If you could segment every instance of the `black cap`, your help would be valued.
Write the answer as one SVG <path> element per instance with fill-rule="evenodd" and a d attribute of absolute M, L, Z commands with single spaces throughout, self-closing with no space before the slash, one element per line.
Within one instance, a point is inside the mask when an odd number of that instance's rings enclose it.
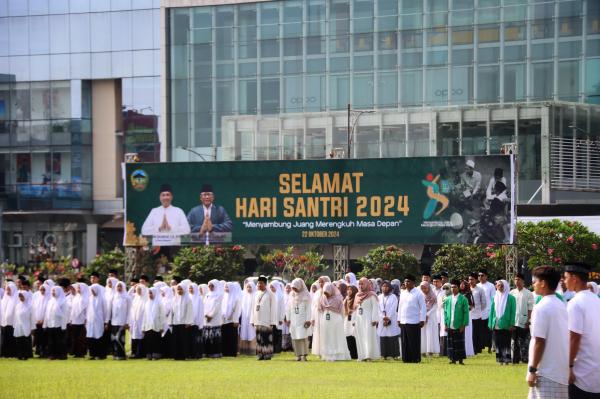
<path fill-rule="evenodd" d="M 213 192 L 213 188 L 211 184 L 203 184 L 200 191 L 202 193 L 210 192 L 211 193 Z"/>
<path fill-rule="evenodd" d="M 587 264 L 583 263 L 575 262 L 571 262 L 573 263 L 569 263 L 565 264 L 564 269 L 565 272 L 576 273 L 583 273 L 588 274 L 591 270 L 591 266 Z"/>
<path fill-rule="evenodd" d="M 416 280 L 415 276 L 411 274 L 408 274 L 405 276 L 405 280 L 409 280 L 413 282 L 417 281 Z"/>
<path fill-rule="evenodd" d="M 524 274 L 519 272 L 520 273 L 516 273 L 515 277 L 524 280 Z"/>
<path fill-rule="evenodd" d="M 176 283 L 180 283 L 182 280 L 183 279 L 179 276 L 174 276 L 173 275 L 172 280 L 176 281 Z"/>
<path fill-rule="evenodd" d="M 167 183 L 162 183 L 159 190 L 160 193 L 167 192 L 171 193 L 172 195 L 172 187 L 171 185 Z"/>
<path fill-rule="evenodd" d="M 441 278 L 442 277 L 446 277 L 446 278 L 448 277 L 448 273 L 444 271 L 440 273 Z"/>
<path fill-rule="evenodd" d="M 46 278 L 44 275 L 40 274 L 37 277 L 37 281 L 42 282 L 43 282 L 47 279 Z"/>
<path fill-rule="evenodd" d="M 140 276 L 139 279 L 140 280 L 142 280 L 149 281 L 149 277 L 146 275 L 144 274 Z"/>
<path fill-rule="evenodd" d="M 423 276 L 427 276 L 431 277 L 431 273 L 429 271 L 425 271 L 420 274 Z"/>
<path fill-rule="evenodd" d="M 266 276 L 262 275 L 260 277 L 259 275 L 258 282 L 262 282 L 267 283 L 268 280 Z"/>
<path fill-rule="evenodd" d="M 134 277 L 135 278 L 133 278 L 129 281 L 132 283 L 139 283 L 139 279 Z"/>
<path fill-rule="evenodd" d="M 159 275 L 155 277 L 155 281 L 164 281 L 163 277 Z"/>
<path fill-rule="evenodd" d="M 111 274 L 119 275 L 118 274 L 118 273 L 116 269 L 109 269 L 108 273 Z"/>
<path fill-rule="evenodd" d="M 21 285 L 23 286 L 30 287 L 30 283 L 29 280 L 25 279 L 21 279 L 20 282 L 21 280 Z"/>
<path fill-rule="evenodd" d="M 476 279 L 478 278 L 478 274 L 474 272 L 473 272 L 469 274 L 469 277 L 472 277 Z"/>
<path fill-rule="evenodd" d="M 460 281 L 457 279 L 452 279 L 450 282 L 451 286 L 452 285 L 460 286 Z"/>
<path fill-rule="evenodd" d="M 83 277 L 79 277 L 77 280 L 78 283 L 86 283 L 86 279 Z"/>
<path fill-rule="evenodd" d="M 65 278 L 61 278 L 59 281 L 58 285 L 62 287 L 63 288 L 67 288 L 71 285 L 70 280 L 71 279 Z"/>
<path fill-rule="evenodd" d="M 90 273 L 90 277 L 95 277 L 99 278 L 100 276 L 98 272 L 94 271 L 95 272 Z"/>
<path fill-rule="evenodd" d="M 484 275 L 488 276 L 488 273 L 486 269 L 480 269 L 479 272 L 481 274 L 486 274 Z"/>
<path fill-rule="evenodd" d="M 434 274 L 432 277 L 433 280 L 441 280 L 441 274 Z"/>

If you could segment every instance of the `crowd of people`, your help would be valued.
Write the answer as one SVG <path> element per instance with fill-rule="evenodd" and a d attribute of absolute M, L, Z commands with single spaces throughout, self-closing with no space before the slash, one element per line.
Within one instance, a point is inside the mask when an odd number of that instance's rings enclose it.
<path fill-rule="evenodd" d="M 533 292 L 526 288 L 524 276 L 518 273 L 511 291 L 508 281 L 501 279 L 492 285 L 485 270 L 470 274 L 468 280 L 449 280 L 447 273 L 432 275 L 423 272 L 420 283 L 410 274 L 402 280 L 358 279 L 352 272 L 337 282 L 323 275 L 308 288 L 303 280 L 297 278 L 286 284 L 280 279 L 248 278 L 242 283 L 213 280 L 201 285 L 174 277 L 168 284 L 158 275 L 152 283 L 146 275 L 131 281 L 129 288 L 112 270 L 102 286 L 98 273 L 92 273 L 88 282 L 82 279 L 73 284 L 67 279 L 54 280 L 38 278 L 32 288 L 26 278 L 6 282 L 0 292 L 0 353 L 3 357 L 30 358 L 67 359 L 68 355 L 100 360 L 112 355 L 116 361 L 129 358 L 155 360 L 167 358 L 179 360 L 255 354 L 259 360 L 270 360 L 275 352 L 293 351 L 297 361 L 306 361 L 311 354 L 325 361 L 394 359 L 417 364 L 423 356 L 448 356 L 449 363 L 463 365 L 465 360 L 484 351 L 494 351 L 499 364 L 527 363 L 531 397 L 578 397 L 599 397 L 600 393 L 600 305 L 598 285 L 588 281 L 589 267 L 580 263 L 565 266 L 564 278 L 555 268 L 543 267 L 533 270 Z M 126 329 L 129 333 L 131 353 L 126 355 Z"/>

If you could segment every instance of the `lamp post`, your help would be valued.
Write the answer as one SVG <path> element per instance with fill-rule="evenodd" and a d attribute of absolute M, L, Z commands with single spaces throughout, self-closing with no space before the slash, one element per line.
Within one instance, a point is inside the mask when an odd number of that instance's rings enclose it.
<path fill-rule="evenodd" d="M 209 157 L 213 160 L 216 160 L 216 156 L 214 155 L 210 155 L 202 154 L 189 147 L 181 146 L 176 148 L 182 149 L 189 152 L 194 154 L 200 157 L 203 161 L 208 162 L 208 160 L 204 157 Z"/>
<path fill-rule="evenodd" d="M 353 139 L 354 131 L 361 115 L 366 114 L 371 114 L 376 112 L 372 110 L 353 110 L 350 103 L 348 103 L 347 108 L 347 150 L 346 159 L 354 158 L 351 154 Z M 354 116 L 354 121 L 352 124 L 352 116 Z"/>

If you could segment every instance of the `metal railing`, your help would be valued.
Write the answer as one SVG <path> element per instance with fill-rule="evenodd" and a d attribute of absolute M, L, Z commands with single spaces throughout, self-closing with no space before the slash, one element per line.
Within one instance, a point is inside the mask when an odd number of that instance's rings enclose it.
<path fill-rule="evenodd" d="M 585 191 L 600 192 L 600 141 L 589 140 L 566 137 L 555 137 L 551 139 L 550 169 L 551 173 L 551 187 L 556 190 Z"/>

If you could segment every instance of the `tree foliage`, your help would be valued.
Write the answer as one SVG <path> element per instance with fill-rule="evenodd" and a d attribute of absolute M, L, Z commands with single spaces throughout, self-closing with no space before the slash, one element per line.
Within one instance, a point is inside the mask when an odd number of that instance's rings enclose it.
<path fill-rule="evenodd" d="M 212 279 L 226 280 L 230 281 L 239 279 L 243 273 L 244 251 L 246 250 L 241 246 L 235 245 L 230 247 L 214 246 L 208 246 L 186 247 L 181 249 L 174 260 L 173 275 L 177 275 L 183 278 L 188 278 L 195 282 L 207 282 Z"/>
<path fill-rule="evenodd" d="M 491 281 L 496 278 L 504 277 L 505 273 L 504 258 L 499 254 L 500 249 L 491 244 L 486 246 L 478 245 L 450 244 L 442 246 L 437 252 L 435 260 L 432 266 L 432 273 L 440 273 L 444 271 L 448 273 L 451 279 L 467 279 L 470 273 L 483 269 L 486 269 Z"/>
<path fill-rule="evenodd" d="M 419 266 L 417 258 L 413 254 L 394 245 L 380 246 L 372 249 L 364 256 L 356 260 L 363 266 L 363 270 L 359 273 L 359 277 L 382 278 L 386 280 L 396 279 L 394 278 L 402 279 L 408 274 L 418 275 L 419 271 Z"/>
<path fill-rule="evenodd" d="M 284 250 L 278 249 L 273 250 L 265 255 L 260 256 L 263 263 L 263 270 L 271 270 L 288 280 L 295 278 L 300 278 L 309 283 L 311 282 L 327 268 L 327 264 L 323 260 L 324 256 L 316 251 L 310 250 L 302 253 L 296 252 L 292 245 Z"/>

